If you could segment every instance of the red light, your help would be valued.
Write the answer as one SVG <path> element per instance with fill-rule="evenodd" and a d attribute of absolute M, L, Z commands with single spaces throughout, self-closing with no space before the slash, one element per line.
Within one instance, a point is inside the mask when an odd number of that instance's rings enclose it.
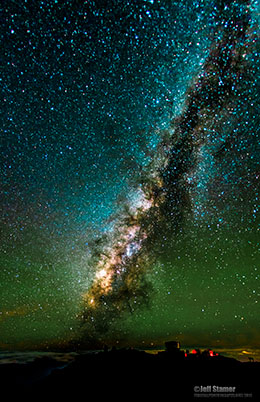
<path fill-rule="evenodd" d="M 187 353 L 185 353 L 185 357 L 187 357 Z"/>
<path fill-rule="evenodd" d="M 214 352 L 211 350 L 209 350 L 209 354 L 212 358 L 214 356 Z"/>
<path fill-rule="evenodd" d="M 191 352 L 193 354 L 197 354 L 197 352 L 194 348 Z"/>

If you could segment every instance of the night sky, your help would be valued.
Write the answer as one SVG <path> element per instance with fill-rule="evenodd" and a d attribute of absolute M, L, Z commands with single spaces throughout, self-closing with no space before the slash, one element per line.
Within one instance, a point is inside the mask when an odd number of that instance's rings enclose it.
<path fill-rule="evenodd" d="M 0 347 L 9 349 L 63 346 L 94 347 L 102 343 L 139 346 L 158 345 L 169 339 L 179 339 L 182 344 L 215 347 L 259 347 L 259 196 L 260 155 L 259 128 L 259 1 L 235 1 L 99 0 L 75 1 L 61 0 L 29 1 L 3 0 L 1 4 L 1 122 L 1 190 Z"/>

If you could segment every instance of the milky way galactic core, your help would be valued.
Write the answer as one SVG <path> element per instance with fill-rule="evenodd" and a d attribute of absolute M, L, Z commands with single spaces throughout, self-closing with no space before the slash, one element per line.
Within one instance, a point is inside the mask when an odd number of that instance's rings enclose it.
<path fill-rule="evenodd" d="M 258 346 L 259 247 L 259 1 L 193 1 L 139 0 L 133 1 L 75 1 L 4 1 L 1 9 L 2 29 L 3 72 L 2 77 L 1 200 L 0 347 L 17 348 L 63 346 L 96 347 L 103 344 L 159 345 L 166 339 L 178 339 L 186 345 L 253 347 Z"/>

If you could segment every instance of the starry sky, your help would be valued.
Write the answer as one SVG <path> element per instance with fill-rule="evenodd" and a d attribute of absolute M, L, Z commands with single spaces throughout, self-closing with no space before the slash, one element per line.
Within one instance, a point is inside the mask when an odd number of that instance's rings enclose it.
<path fill-rule="evenodd" d="M 1 110 L 1 186 L 0 347 L 11 349 L 77 345 L 88 348 L 102 343 L 134 345 L 159 345 L 168 339 L 179 339 L 183 344 L 228 347 L 258 347 L 259 321 L 259 176 L 260 172 L 259 117 L 259 2 L 210 0 L 190 1 L 145 0 L 29 1 L 3 0 L 1 6 L 2 105 Z"/>

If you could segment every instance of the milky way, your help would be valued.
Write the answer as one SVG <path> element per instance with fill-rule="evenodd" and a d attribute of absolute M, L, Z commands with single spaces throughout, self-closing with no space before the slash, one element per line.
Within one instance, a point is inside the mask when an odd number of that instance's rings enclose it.
<path fill-rule="evenodd" d="M 255 340 L 255 318 L 257 303 L 256 268 L 258 260 L 259 134 L 258 114 L 259 34 L 257 23 L 257 2 L 240 1 L 228 2 L 170 2 L 156 0 L 105 4 L 89 1 L 81 8 L 75 5 L 39 2 L 39 7 L 11 1 L 3 6 L 6 33 L 4 78 L 3 82 L 4 98 L 3 172 L 2 201 L 3 214 L 2 305 L 3 344 L 66 343 L 71 341 L 91 345 L 125 339 L 131 343 L 184 335 L 187 342 L 198 339 L 200 324 L 208 331 L 207 342 L 218 342 L 222 334 L 228 343 L 231 335 L 226 335 L 228 321 L 236 337 L 249 324 L 245 337 Z M 236 310 L 229 306 L 233 297 L 239 301 Z"/>
<path fill-rule="evenodd" d="M 165 156 L 162 165 L 156 171 L 152 171 L 148 180 L 149 184 L 144 184 L 139 207 L 132 210 L 126 218 L 119 223 L 119 236 L 109 248 L 101 250 L 93 285 L 84 297 L 86 305 L 84 319 L 90 322 L 91 328 L 95 328 L 102 333 L 110 326 L 114 314 L 119 314 L 123 308 L 128 308 L 131 312 L 149 296 L 149 287 L 144 280 L 146 271 L 152 263 L 151 257 L 156 249 L 157 259 L 161 253 L 167 253 L 167 247 L 174 247 L 174 234 L 182 229 L 182 225 L 186 214 L 192 213 L 191 186 L 188 180 L 189 176 L 196 175 L 198 154 L 207 140 L 204 131 L 209 124 L 213 124 L 224 111 L 232 105 L 232 101 L 240 90 L 243 73 L 249 64 L 242 59 L 247 55 L 250 42 L 248 3 L 241 5 L 236 4 L 228 9 L 228 17 L 225 22 L 222 19 L 220 27 L 215 33 L 216 38 L 212 43 L 210 53 L 205 61 L 199 76 L 194 78 L 194 82 L 186 94 L 186 100 L 182 114 L 172 121 L 168 144 L 162 144 L 165 148 Z M 227 138 L 226 142 L 230 143 L 234 141 L 232 132 Z M 223 152 L 219 148 L 218 153 Z"/>

